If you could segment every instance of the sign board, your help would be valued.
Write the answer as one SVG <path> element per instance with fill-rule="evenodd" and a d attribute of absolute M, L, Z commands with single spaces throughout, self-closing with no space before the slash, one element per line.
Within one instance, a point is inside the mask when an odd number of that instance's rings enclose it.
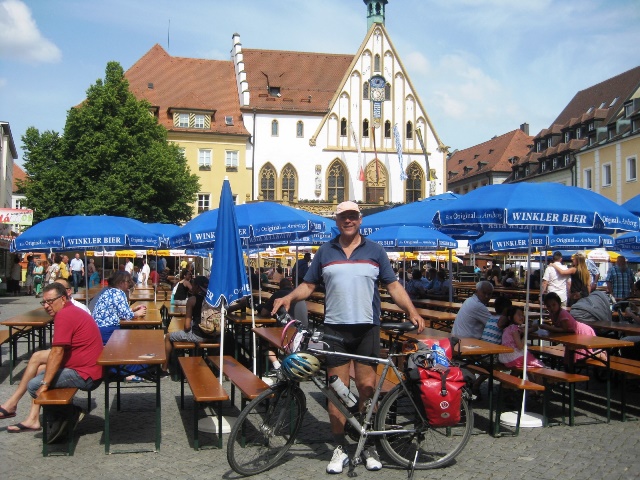
<path fill-rule="evenodd" d="M 16 209 L 0 208 L 0 223 L 17 225 L 28 226 L 32 225 L 33 221 L 33 210 L 29 209 Z"/>

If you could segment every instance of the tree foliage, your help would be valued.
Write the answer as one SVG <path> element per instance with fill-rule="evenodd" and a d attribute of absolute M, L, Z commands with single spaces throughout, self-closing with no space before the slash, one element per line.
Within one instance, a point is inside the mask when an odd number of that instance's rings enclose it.
<path fill-rule="evenodd" d="M 149 112 L 150 105 L 145 101 L 140 101 L 131 93 L 122 68 L 116 61 L 107 64 L 104 82 L 100 79 L 87 90 L 87 98 L 80 106 L 72 108 L 68 113 L 63 136 L 50 130 L 41 134 L 36 128 L 30 127 L 23 137 L 24 161 L 27 179 L 22 186 L 26 196 L 26 205 L 34 210 L 34 216 L 37 221 L 60 215 L 94 215 L 105 214 L 129 217 L 146 222 L 166 222 L 177 223 L 191 219 L 194 199 L 199 189 L 198 176 L 190 173 L 185 157 L 177 145 L 167 142 L 167 132 Z"/>

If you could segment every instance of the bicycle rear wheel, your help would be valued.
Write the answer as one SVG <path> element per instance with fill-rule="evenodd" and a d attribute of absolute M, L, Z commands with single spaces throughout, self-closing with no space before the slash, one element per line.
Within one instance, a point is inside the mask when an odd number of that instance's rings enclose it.
<path fill-rule="evenodd" d="M 306 398 L 296 383 L 283 383 L 274 386 L 262 393 L 245 407 L 239 416 L 231 431 L 227 446 L 227 455 L 228 463 L 234 471 L 242 475 L 253 475 L 267 470 L 274 466 L 286 453 L 295 439 L 301 426 L 306 407 Z"/>
<path fill-rule="evenodd" d="M 464 394 L 461 403 L 461 418 L 459 423 L 453 427 L 433 428 L 417 413 L 414 405 L 403 389 L 402 385 L 398 385 L 385 396 L 378 410 L 376 418 L 376 429 L 385 431 L 392 430 L 407 430 L 403 433 L 382 435 L 379 440 L 385 452 L 390 456 L 393 461 L 402 466 L 409 467 L 418 453 L 415 469 L 430 469 L 446 466 L 463 450 L 471 435 L 473 427 L 473 416 Z"/>

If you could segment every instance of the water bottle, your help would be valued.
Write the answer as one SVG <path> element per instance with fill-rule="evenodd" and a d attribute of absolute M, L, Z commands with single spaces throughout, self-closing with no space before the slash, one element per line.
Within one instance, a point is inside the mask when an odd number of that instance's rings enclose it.
<path fill-rule="evenodd" d="M 329 385 L 349 409 L 357 406 L 357 399 L 356 397 L 337 375 L 334 375 L 329 378 Z"/>
<path fill-rule="evenodd" d="M 445 350 L 437 343 L 432 344 L 432 349 L 434 356 L 434 364 L 438 364 L 448 368 L 449 362 Z"/>

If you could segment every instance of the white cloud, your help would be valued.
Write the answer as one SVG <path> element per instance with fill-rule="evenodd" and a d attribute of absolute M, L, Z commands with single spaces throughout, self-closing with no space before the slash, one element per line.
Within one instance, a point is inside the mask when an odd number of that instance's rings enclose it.
<path fill-rule="evenodd" d="M 41 34 L 33 18 L 29 9 L 21 0 L 5 0 L 0 5 L 0 58 L 14 59 L 28 63 L 54 63 L 59 61 L 62 56 L 60 49 Z"/>
<path fill-rule="evenodd" d="M 430 63 L 428 59 L 425 55 L 420 52 L 415 51 L 411 52 L 403 57 L 403 65 L 410 70 L 412 74 L 423 75 L 429 75 L 431 72 L 431 67 Z"/>

